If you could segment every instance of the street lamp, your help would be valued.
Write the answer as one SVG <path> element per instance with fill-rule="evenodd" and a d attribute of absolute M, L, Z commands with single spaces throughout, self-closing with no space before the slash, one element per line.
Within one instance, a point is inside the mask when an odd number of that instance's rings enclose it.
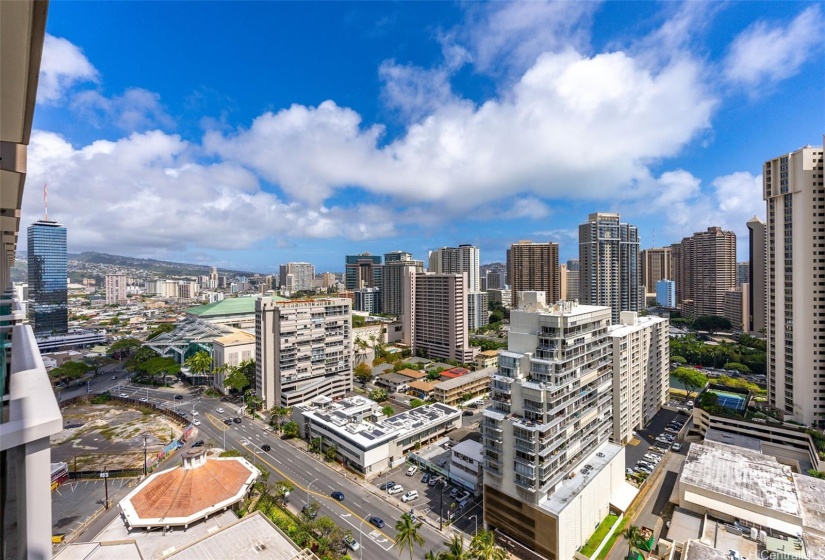
<path fill-rule="evenodd" d="M 144 459 L 144 467 L 143 469 L 144 473 L 144 477 L 146 477 L 147 473 L 147 436 L 145 433 L 143 436 L 144 443 L 143 441 Z"/>
<path fill-rule="evenodd" d="M 308 509 L 310 505 L 309 499 L 311 485 L 319 479 L 316 478 L 309 483 L 307 487 L 307 498 L 306 503 Z"/>
<path fill-rule="evenodd" d="M 470 519 L 475 519 L 475 527 L 473 535 L 475 536 L 477 533 L 477 524 L 478 520 L 477 518 L 477 514 L 470 517 Z"/>
<path fill-rule="evenodd" d="M 359 524 L 359 534 L 363 536 L 363 533 L 362 528 L 364 520 L 365 520 L 371 517 L 371 514 L 368 514 L 368 515 L 362 518 Z M 363 550 L 364 546 L 362 542 L 360 547 L 360 560 L 363 560 Z"/>
<path fill-rule="evenodd" d="M 442 483 L 440 495 L 440 531 L 443 531 L 443 496 L 444 492 L 448 485 L 445 479 L 442 479 Z"/>

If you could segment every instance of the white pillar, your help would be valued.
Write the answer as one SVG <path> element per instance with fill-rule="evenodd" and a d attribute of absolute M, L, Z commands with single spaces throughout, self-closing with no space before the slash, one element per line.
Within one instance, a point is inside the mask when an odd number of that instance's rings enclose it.
<path fill-rule="evenodd" d="M 19 546 L 20 558 L 43 560 L 50 559 L 53 553 L 51 539 L 52 533 L 51 488 L 51 454 L 49 437 L 35 440 L 17 448 L 17 471 L 19 495 L 17 501 Z"/>

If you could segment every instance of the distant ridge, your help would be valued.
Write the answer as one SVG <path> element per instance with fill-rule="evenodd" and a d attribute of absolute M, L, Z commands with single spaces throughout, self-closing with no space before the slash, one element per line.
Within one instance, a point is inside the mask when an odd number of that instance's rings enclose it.
<path fill-rule="evenodd" d="M 122 256 L 90 251 L 77 254 L 67 254 L 68 260 L 93 264 L 100 264 L 118 266 L 128 268 L 133 268 L 165 274 L 180 276 L 193 276 L 208 275 L 211 271 L 211 266 L 166 261 Z M 235 270 L 218 267 L 219 274 L 232 275 L 251 276 L 259 273 L 249 271 Z M 23 260 L 27 257 L 26 252 L 22 252 L 17 255 Z"/>

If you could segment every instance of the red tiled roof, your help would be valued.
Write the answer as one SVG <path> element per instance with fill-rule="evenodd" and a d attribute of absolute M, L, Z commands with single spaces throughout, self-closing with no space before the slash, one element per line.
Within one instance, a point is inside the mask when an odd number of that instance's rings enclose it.
<path fill-rule="evenodd" d="M 130 500 L 139 518 L 184 518 L 211 507 L 238 494 L 250 475 L 250 471 L 241 461 L 207 460 L 204 465 L 193 469 L 176 468 L 155 477 L 150 483 Z"/>
<path fill-rule="evenodd" d="M 465 368 L 459 367 L 455 367 L 448 370 L 442 371 L 440 374 L 442 377 L 450 379 L 456 378 L 467 374 L 470 370 Z"/>

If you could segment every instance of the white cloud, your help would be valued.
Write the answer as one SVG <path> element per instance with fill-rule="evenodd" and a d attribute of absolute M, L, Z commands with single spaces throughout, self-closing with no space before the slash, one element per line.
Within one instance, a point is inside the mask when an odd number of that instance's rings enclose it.
<path fill-rule="evenodd" d="M 212 130 L 203 141 L 206 150 L 249 167 L 297 199 L 319 204 L 339 187 L 354 186 L 404 202 L 439 202 L 452 211 L 466 210 L 490 201 L 530 194 L 543 198 L 593 198 L 610 196 L 648 175 L 647 164 L 677 154 L 698 132 L 708 127 L 714 101 L 698 78 L 699 66 L 687 60 L 676 61 L 654 74 L 620 51 L 589 57 L 570 51 L 560 54 L 543 54 L 507 93 L 478 107 L 463 101 L 446 102 L 406 130 L 406 134 L 385 146 L 378 146 L 383 127 L 361 128 L 361 116 L 328 100 L 316 108 L 297 105 L 258 117 L 249 128 L 228 136 Z"/>
<path fill-rule="evenodd" d="M 811 5 L 786 26 L 770 24 L 764 21 L 754 23 L 736 37 L 731 45 L 724 61 L 724 74 L 728 81 L 747 87 L 753 87 L 765 83 L 772 84 L 793 76 L 808 59 L 821 56 L 823 44 L 823 31 L 825 20 L 819 5 Z"/>
<path fill-rule="evenodd" d="M 329 208 L 285 201 L 262 189 L 256 176 L 249 171 L 231 162 L 205 164 L 194 162 L 192 154 L 197 148 L 175 136 L 158 131 L 134 134 L 116 141 L 99 141 L 76 149 L 57 134 L 34 130 L 29 150 L 29 177 L 32 184 L 49 183 L 50 217 L 67 224 L 72 250 L 102 249 L 129 254 L 149 255 L 174 245 L 179 253 L 189 248 L 241 249 L 274 236 L 291 237 L 347 237 L 358 240 L 393 235 L 393 215 L 384 209 L 369 205 Z M 42 214 L 42 200 L 38 189 L 26 189 L 23 214 L 34 217 Z"/>
<path fill-rule="evenodd" d="M 146 130 L 155 127 L 174 128 L 175 122 L 166 112 L 161 103 L 159 94 L 140 88 L 130 88 L 125 91 L 123 95 L 108 97 L 103 96 L 98 91 L 89 90 L 77 93 L 71 101 L 71 107 L 96 127 L 112 124 L 126 131 Z"/>
<path fill-rule="evenodd" d="M 38 87 L 37 103 L 56 103 L 60 101 L 71 87 L 80 83 L 99 82 L 99 75 L 96 69 L 89 61 L 80 48 L 65 39 L 46 34 L 44 42 Z"/>

